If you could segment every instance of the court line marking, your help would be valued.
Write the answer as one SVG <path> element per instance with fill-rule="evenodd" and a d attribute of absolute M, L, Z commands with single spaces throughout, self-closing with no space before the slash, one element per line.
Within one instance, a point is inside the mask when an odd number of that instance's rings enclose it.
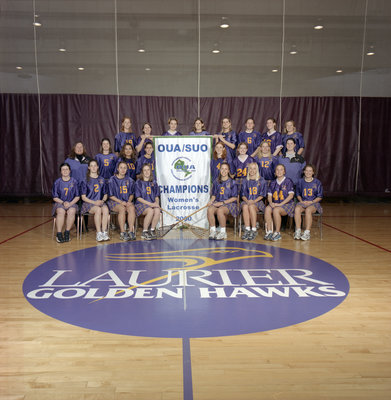
<path fill-rule="evenodd" d="M 17 235 L 11 237 L 0 242 L 0 245 L 9 241 L 33 230 L 36 229 L 36 228 L 48 223 L 49 222 L 53 221 L 53 219 L 50 219 L 46 221 L 31 228 L 22 232 L 17 234 Z"/>
<path fill-rule="evenodd" d="M 323 222 L 323 225 L 336 230 L 347 235 L 364 242 L 375 247 L 387 252 L 391 253 L 391 250 L 389 250 L 381 246 L 357 236 L 340 229 L 328 224 Z"/>
<path fill-rule="evenodd" d="M 192 372 L 191 358 L 190 343 L 190 338 L 182 338 L 182 345 L 183 367 L 183 400 L 193 400 L 193 393 Z"/>

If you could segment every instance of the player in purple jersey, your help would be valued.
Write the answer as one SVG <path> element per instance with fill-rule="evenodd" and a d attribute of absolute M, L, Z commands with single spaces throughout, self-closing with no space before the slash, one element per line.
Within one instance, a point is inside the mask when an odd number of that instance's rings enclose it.
<path fill-rule="evenodd" d="M 220 240 L 227 239 L 226 228 L 226 219 L 229 213 L 234 217 L 239 216 L 239 208 L 237 203 L 238 199 L 238 189 L 235 181 L 229 177 L 229 167 L 228 163 L 221 163 L 219 178 L 213 182 L 212 193 L 211 199 L 208 203 L 208 209 L 207 214 L 210 227 L 209 239 L 213 239 Z M 220 228 L 220 232 L 216 234 L 215 216 L 217 216 Z"/>
<path fill-rule="evenodd" d="M 294 187 L 292 181 L 285 176 L 285 168 L 283 164 L 278 164 L 275 171 L 276 179 L 271 184 L 268 190 L 268 201 L 269 205 L 265 208 L 266 233 L 264 239 L 269 240 L 276 241 L 281 239 L 280 229 L 281 227 L 281 217 L 287 215 L 293 218 L 294 212 L 294 203 L 293 199 L 294 195 Z M 273 234 L 273 221 L 274 223 L 275 230 Z"/>
<path fill-rule="evenodd" d="M 101 141 L 101 145 L 100 152 L 95 157 L 98 164 L 99 169 L 99 173 L 107 182 L 110 177 L 114 175 L 116 168 L 117 160 L 117 156 L 112 150 L 111 146 L 110 139 L 104 137 Z"/>
<path fill-rule="evenodd" d="M 248 173 L 246 178 L 243 182 L 241 191 L 242 201 L 241 205 L 245 227 L 245 230 L 242 237 L 243 240 L 253 240 L 257 235 L 256 222 L 257 224 L 257 212 L 260 211 L 264 212 L 265 206 L 263 199 L 267 193 L 267 182 L 260 176 L 257 162 L 253 162 L 248 165 Z"/>
<path fill-rule="evenodd" d="M 135 192 L 136 202 L 135 204 L 137 216 L 144 215 L 142 238 L 146 240 L 152 240 L 157 238 L 155 229 L 160 217 L 159 193 L 159 187 L 154 180 L 150 164 L 143 164 L 139 179 L 137 181 L 135 187 Z"/>
<path fill-rule="evenodd" d="M 230 173 L 233 173 L 232 163 L 229 162 L 227 155 L 227 151 L 223 143 L 219 142 L 215 145 L 214 149 L 213 156 L 210 163 L 211 169 L 211 179 L 213 183 L 217 178 L 218 178 L 220 170 L 221 164 L 224 162 L 228 163 L 230 167 Z"/>
<path fill-rule="evenodd" d="M 81 214 L 83 215 L 87 213 L 94 215 L 94 221 L 96 229 L 96 240 L 99 242 L 109 240 L 108 232 L 109 210 L 105 202 L 108 198 L 107 187 L 104 177 L 99 176 L 99 168 L 96 160 L 90 160 L 86 179 L 81 182 L 80 187 L 80 192 L 83 203 L 81 210 Z"/>
<path fill-rule="evenodd" d="M 71 171 L 71 176 L 80 182 L 85 178 L 87 171 L 88 163 L 91 159 L 87 154 L 84 144 L 81 142 L 76 142 L 72 148 L 70 153 L 68 157 L 64 162 L 70 165 Z"/>
<path fill-rule="evenodd" d="M 303 170 L 306 164 L 306 163 L 303 157 L 295 152 L 295 139 L 289 137 L 286 143 L 287 149 L 282 155 L 278 157 L 278 162 L 285 166 L 286 172 L 286 176 L 291 179 L 295 186 L 299 180 L 302 176 Z"/>
<path fill-rule="evenodd" d="M 79 200 L 79 185 L 75 178 L 70 177 L 71 169 L 68 163 L 62 163 L 60 167 L 61 178 L 57 179 L 54 183 L 52 190 L 52 197 L 54 202 L 52 214 L 56 219 L 56 226 L 57 230 L 56 241 L 59 243 L 70 242 L 70 230 L 75 220 L 75 216 L 78 208 L 77 203 Z M 66 215 L 66 226 L 64 234 L 61 234 L 65 219 Z"/>
<path fill-rule="evenodd" d="M 173 117 L 170 117 L 168 120 L 169 129 L 161 135 L 164 136 L 179 136 L 183 135 L 181 133 L 177 131 L 178 123 L 178 122 L 177 118 Z"/>
<path fill-rule="evenodd" d="M 316 212 L 322 214 L 322 208 L 320 202 L 323 198 L 323 189 L 322 184 L 318 179 L 314 178 L 316 172 L 315 167 L 311 164 L 307 164 L 304 170 L 304 177 L 298 183 L 296 187 L 296 195 L 299 201 L 295 209 L 295 224 L 296 228 L 295 230 L 294 239 L 298 240 L 300 239 L 305 241 L 310 239 L 310 231 L 312 224 L 312 215 Z M 303 233 L 301 233 L 301 226 L 302 220 L 301 216 L 302 212 L 305 212 L 305 229 Z"/>
<path fill-rule="evenodd" d="M 193 130 L 188 134 L 191 135 L 199 135 L 197 136 L 204 135 L 209 135 L 209 133 L 206 129 L 205 125 L 202 119 L 200 118 L 196 118 L 193 125 Z"/>
<path fill-rule="evenodd" d="M 121 130 L 115 137 L 115 142 L 114 149 L 118 154 L 122 148 L 124 144 L 128 143 L 132 145 L 134 148 L 136 145 L 136 135 L 132 132 L 131 127 L 132 123 L 130 117 L 124 117 L 122 121 Z"/>
<path fill-rule="evenodd" d="M 135 182 L 136 178 L 136 153 L 132 145 L 130 144 L 125 144 L 122 148 L 116 163 L 116 171 L 117 171 L 119 163 L 121 162 L 125 162 L 127 166 L 127 169 L 126 176 L 131 177 Z"/>
<path fill-rule="evenodd" d="M 255 151 L 259 144 L 260 140 L 260 133 L 254 130 L 255 124 L 254 119 L 252 118 L 247 118 L 245 125 L 246 128 L 245 131 L 239 133 L 238 139 L 238 143 L 240 143 L 245 142 L 248 146 L 248 154 L 251 155 Z"/>
<path fill-rule="evenodd" d="M 281 133 L 276 131 L 276 128 L 277 124 L 275 119 L 273 118 L 268 118 L 266 122 L 267 131 L 262 134 L 261 138 L 260 143 L 262 143 L 262 141 L 267 141 L 269 143 L 271 150 L 273 156 L 277 156 L 278 154 L 281 150 L 283 146 L 282 143 L 282 137 Z"/>
<path fill-rule="evenodd" d="M 269 142 L 263 141 L 256 151 L 254 156 L 254 160 L 259 166 L 260 175 L 270 184 L 273 179 L 274 181 L 275 175 L 275 167 L 278 163 L 278 157 L 272 156 L 270 147 Z"/>
<path fill-rule="evenodd" d="M 247 166 L 254 161 L 252 157 L 248 155 L 248 147 L 247 143 L 243 142 L 238 144 L 237 152 L 238 156 L 233 160 L 232 164 L 236 182 L 237 182 L 239 189 L 240 189 L 243 179 L 245 179 L 247 175 Z"/>
<path fill-rule="evenodd" d="M 285 134 L 282 136 L 283 152 L 286 151 L 286 143 L 287 139 L 291 138 L 295 139 L 296 144 L 295 147 L 295 151 L 299 156 L 303 153 L 305 145 L 304 142 L 303 135 L 300 133 L 296 131 L 295 122 L 292 120 L 290 120 L 285 123 Z"/>
<path fill-rule="evenodd" d="M 140 175 L 142 167 L 144 164 L 150 164 L 152 172 L 154 179 L 156 179 L 155 172 L 155 160 L 153 152 L 153 147 L 152 143 L 146 143 L 144 147 L 144 152 L 146 153 L 142 156 L 138 158 L 136 166 L 136 175 Z"/>
<path fill-rule="evenodd" d="M 144 155 L 144 147 L 146 143 L 153 143 L 152 130 L 152 126 L 149 122 L 145 122 L 143 125 L 142 130 L 142 134 L 138 137 L 137 142 L 136 150 L 138 154 L 138 157 Z"/>
<path fill-rule="evenodd" d="M 136 238 L 134 225 L 136 217 L 135 212 L 135 208 L 133 203 L 135 184 L 134 180 L 131 178 L 126 176 L 127 167 L 126 163 L 121 161 L 118 166 L 118 172 L 109 179 L 109 193 L 110 199 L 108 202 L 108 206 L 110 210 L 118 213 L 118 220 L 121 232 L 120 235 L 120 239 L 124 241 L 135 240 Z M 127 220 L 129 228 L 129 233 L 126 232 L 125 228 L 126 212 L 127 214 Z"/>
<path fill-rule="evenodd" d="M 235 151 L 237 143 L 237 137 L 236 132 L 232 130 L 232 126 L 231 119 L 225 116 L 222 120 L 221 125 L 222 125 L 221 132 L 214 135 L 213 136 L 215 144 L 222 142 L 226 148 L 232 161 L 235 157 Z"/>

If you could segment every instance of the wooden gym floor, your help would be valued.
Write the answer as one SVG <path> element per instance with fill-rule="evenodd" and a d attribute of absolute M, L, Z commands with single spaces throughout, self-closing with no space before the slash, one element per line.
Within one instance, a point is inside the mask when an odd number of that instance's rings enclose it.
<path fill-rule="evenodd" d="M 180 399 L 213 400 L 298 399 L 302 400 L 325 399 L 364 399 L 389 400 L 391 396 L 391 202 L 363 203 L 324 203 L 323 237 L 321 241 L 315 222 L 310 242 L 293 241 L 291 233 L 283 233 L 283 240 L 272 245 L 312 255 L 333 265 L 345 274 L 350 283 L 350 293 L 343 303 L 327 313 L 306 322 L 271 331 L 235 336 L 190 339 L 192 382 L 192 393 L 183 394 L 183 344 L 181 339 L 166 339 L 117 335 L 90 330 L 67 324 L 41 313 L 27 302 L 22 291 L 22 284 L 29 272 L 45 261 L 69 252 L 96 245 L 93 229 L 80 240 L 73 239 L 69 244 L 58 244 L 51 238 L 52 230 L 51 203 L 12 204 L 2 202 L 0 206 L 0 325 L 0 400 L 53 400 L 110 400 L 176 400 Z M 228 228 L 230 240 L 241 240 Z M 119 242 L 118 233 L 113 233 L 111 242 Z M 256 243 L 264 244 L 262 237 L 258 236 Z"/>

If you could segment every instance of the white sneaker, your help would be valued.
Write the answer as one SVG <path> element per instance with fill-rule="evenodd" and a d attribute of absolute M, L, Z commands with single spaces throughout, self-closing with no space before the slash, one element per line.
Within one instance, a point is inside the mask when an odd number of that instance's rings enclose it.
<path fill-rule="evenodd" d="M 306 230 L 305 230 L 303 234 L 302 234 L 300 238 L 302 239 L 300 240 L 306 241 L 310 239 L 310 231 Z"/>
<path fill-rule="evenodd" d="M 104 241 L 104 237 L 102 232 L 97 232 L 96 237 L 96 241 L 100 242 L 103 241 Z"/>
<path fill-rule="evenodd" d="M 227 239 L 227 234 L 226 232 L 222 232 L 220 231 L 216 236 L 216 238 L 214 239 L 219 240 L 223 240 Z"/>
<path fill-rule="evenodd" d="M 300 240 L 301 238 L 301 229 L 296 229 L 294 235 L 294 239 L 296 240 Z"/>
<path fill-rule="evenodd" d="M 104 231 L 102 232 L 103 240 L 106 241 L 110 240 L 110 238 L 107 231 Z"/>
<path fill-rule="evenodd" d="M 216 239 L 216 234 L 217 236 L 216 230 L 210 230 L 209 236 L 209 240 L 213 240 Z"/>

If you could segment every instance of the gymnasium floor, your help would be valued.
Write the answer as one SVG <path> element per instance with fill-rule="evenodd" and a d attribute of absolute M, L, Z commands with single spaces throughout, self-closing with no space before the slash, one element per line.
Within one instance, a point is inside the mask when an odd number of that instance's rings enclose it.
<path fill-rule="evenodd" d="M 280 242 L 267 244 L 272 247 L 307 254 L 322 260 L 337 268 L 349 280 L 350 290 L 345 300 L 329 311 L 306 321 L 271 330 L 237 335 L 189 338 L 147 337 L 108 333 L 66 323 L 51 317 L 31 305 L 24 296 L 22 285 L 29 273 L 43 263 L 66 254 L 96 246 L 94 230 L 67 244 L 57 244 L 52 238 L 51 203 L 35 202 L 28 204 L 2 202 L 0 206 L 0 282 L 1 326 L 0 399 L 50 400 L 86 399 L 185 400 L 326 399 L 390 399 L 391 387 L 391 202 L 357 203 L 324 203 L 323 241 L 315 224 L 310 242 L 293 241 L 292 232 L 285 232 Z M 185 241 L 187 232 L 171 231 L 166 240 Z M 238 248 L 247 246 L 229 227 L 229 242 L 235 241 Z M 109 244 L 120 242 L 116 232 Z M 265 246 L 262 235 L 254 243 Z M 86 270 L 92 266 L 84 265 Z"/>

